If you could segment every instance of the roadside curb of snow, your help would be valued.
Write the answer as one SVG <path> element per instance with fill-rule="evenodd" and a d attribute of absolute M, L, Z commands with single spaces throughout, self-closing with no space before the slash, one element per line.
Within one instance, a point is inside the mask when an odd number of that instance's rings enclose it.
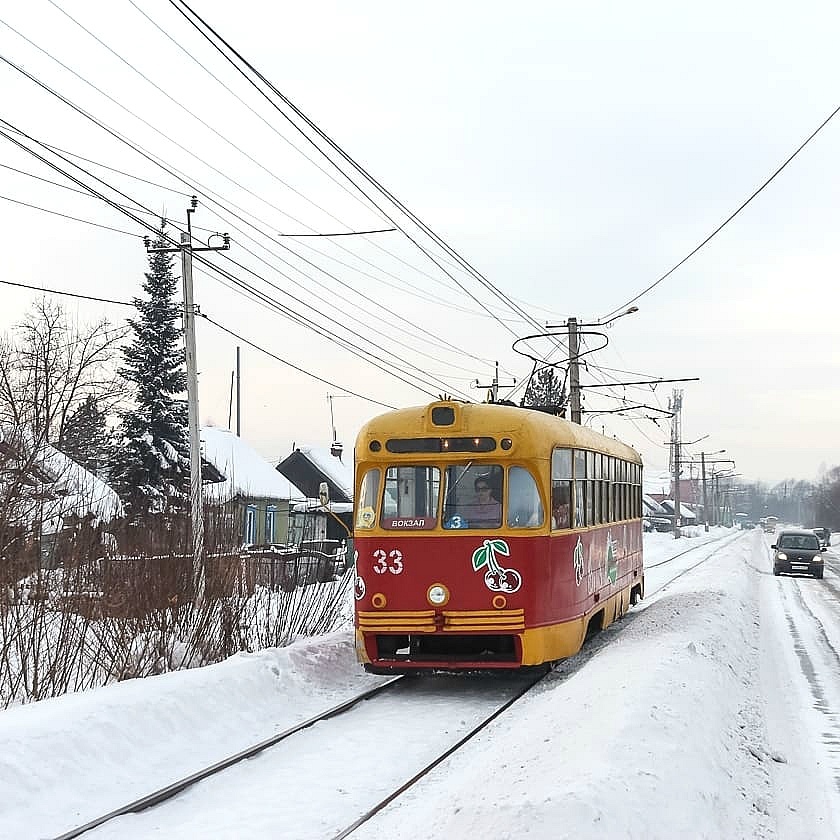
<path fill-rule="evenodd" d="M 336 702 L 337 695 L 352 696 L 369 677 L 356 668 L 353 640 L 349 633 L 337 633 L 314 640 L 302 640 L 284 648 L 235 655 L 215 665 L 122 682 L 4 710 L 0 718 L 0 790 L 4 791 L 0 817 L 0 837 L 22 839 L 56 835 L 248 747 Z M 19 767 L 37 768 L 37 773 L 21 774 Z M 184 750 L 185 737 L 191 742 L 189 752 Z"/>

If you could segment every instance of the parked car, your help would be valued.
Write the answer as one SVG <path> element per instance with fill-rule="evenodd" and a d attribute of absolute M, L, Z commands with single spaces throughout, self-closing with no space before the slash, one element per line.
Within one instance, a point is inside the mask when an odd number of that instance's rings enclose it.
<path fill-rule="evenodd" d="M 828 547 L 830 543 L 830 529 L 826 527 L 816 527 L 812 529 L 817 536 L 819 541 L 822 546 Z"/>
<path fill-rule="evenodd" d="M 821 555 L 826 549 L 820 542 L 813 530 L 795 529 L 787 529 L 779 532 L 776 543 L 770 546 L 775 551 L 773 568 L 774 574 L 801 572 L 808 573 L 819 579 L 823 578 L 824 568 L 823 559 Z"/>

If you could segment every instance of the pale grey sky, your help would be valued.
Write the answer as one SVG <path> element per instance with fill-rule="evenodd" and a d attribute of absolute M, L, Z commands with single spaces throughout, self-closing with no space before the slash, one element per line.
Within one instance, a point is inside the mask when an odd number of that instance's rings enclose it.
<path fill-rule="evenodd" d="M 837 10 L 833 3 L 782 4 L 564 3 L 290 4 L 196 0 L 194 7 L 303 111 L 538 323 L 597 319 L 629 300 L 684 257 L 764 181 L 838 105 Z M 333 232 L 386 226 L 380 215 L 163 0 L 32 0 L 0 11 L 0 53 L 216 197 L 247 224 L 202 198 L 194 225 L 232 233 L 231 257 L 272 284 L 229 264 L 236 276 L 333 331 L 341 331 L 385 358 L 402 357 L 407 381 L 435 378 L 417 388 L 393 378 L 203 273 L 196 273 L 196 300 L 209 317 L 301 368 L 390 405 L 418 404 L 443 390 L 482 398 L 469 381 L 489 382 L 495 359 L 509 376 L 527 377 L 531 363 L 511 351 L 513 336 L 538 332 L 460 270 L 455 283 L 400 233 L 328 240 L 268 240 L 276 233 Z M 663 378 L 701 377 L 684 385 L 683 436 L 709 450 L 727 449 L 743 475 L 769 480 L 816 477 L 821 466 L 840 463 L 837 319 L 838 115 L 744 211 L 683 267 L 637 302 L 640 311 L 613 324 L 608 348 L 589 357 L 590 363 Z M 138 293 L 146 258 L 140 240 L 0 200 L 5 246 L 2 279 L 126 300 Z M 3 118 L 37 139 L 98 162 L 85 167 L 132 198 L 180 223 L 192 191 L 2 62 Z M 331 437 L 328 393 L 341 393 L 243 346 L 243 433 L 265 456 L 283 457 L 293 441 L 323 444 Z M 141 235 L 137 224 L 91 199 L 0 167 L 0 195 Z M 201 419 L 226 425 L 237 340 L 203 322 L 198 331 Z M 667 464 L 667 424 L 600 414 L 589 422 L 639 448 L 651 466 Z M 382 407 L 354 397 L 333 400 L 336 429 L 349 448 L 359 426 Z M 63 178 L 0 137 L 0 164 L 64 183 Z M 2 328 L 21 320 L 34 295 L 3 285 Z M 62 299 L 80 319 L 124 318 L 130 309 Z M 671 385 L 626 390 L 627 401 L 666 407 Z M 187 114 L 64 15 L 61 8 L 206 124 Z M 256 117 L 177 47 L 178 43 L 260 113 Z M 586 409 L 615 409 L 620 400 L 587 392 Z M 439 261 L 442 254 L 412 226 L 405 226 Z M 146 179 L 156 186 L 98 167 L 100 163 Z M 505 320 L 506 328 L 487 314 L 467 291 Z M 113 98 L 111 102 L 70 72 L 74 71 Z"/>

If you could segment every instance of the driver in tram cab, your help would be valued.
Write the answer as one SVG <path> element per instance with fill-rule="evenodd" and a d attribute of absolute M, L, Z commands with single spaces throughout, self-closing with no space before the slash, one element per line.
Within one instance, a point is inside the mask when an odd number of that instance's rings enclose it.
<path fill-rule="evenodd" d="M 493 488 L 490 482 L 489 476 L 479 475 L 475 480 L 474 484 L 476 499 L 465 513 L 471 527 L 483 525 L 498 527 L 501 523 L 501 502 L 493 496 Z"/>

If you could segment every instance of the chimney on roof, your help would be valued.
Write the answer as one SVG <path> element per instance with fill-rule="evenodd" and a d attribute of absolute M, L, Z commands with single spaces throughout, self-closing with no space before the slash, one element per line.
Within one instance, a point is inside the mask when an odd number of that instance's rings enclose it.
<path fill-rule="evenodd" d="M 331 455 L 338 458 L 340 462 L 342 458 L 343 449 L 343 445 L 340 441 L 334 440 L 331 445 L 330 452 Z"/>

